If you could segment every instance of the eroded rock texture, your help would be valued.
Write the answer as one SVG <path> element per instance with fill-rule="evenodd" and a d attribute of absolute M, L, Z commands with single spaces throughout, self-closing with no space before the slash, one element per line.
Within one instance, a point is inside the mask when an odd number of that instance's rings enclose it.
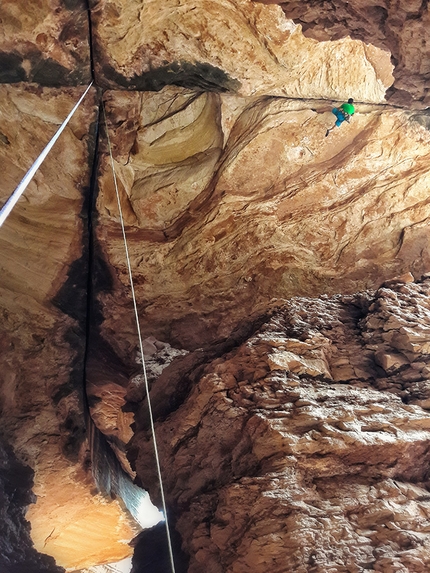
<path fill-rule="evenodd" d="M 429 108 L 430 51 L 428 27 L 430 23 L 430 9 L 427 1 L 415 0 L 385 0 L 368 2 L 364 0 L 335 0 L 331 2 L 314 0 L 305 2 L 290 0 L 280 2 L 269 0 L 260 0 L 264 3 L 281 5 L 287 17 L 302 25 L 304 36 L 322 41 L 335 40 L 347 37 L 357 39 L 391 52 L 395 81 L 387 96 L 388 101 L 398 105 Z"/>
<path fill-rule="evenodd" d="M 191 556 L 189 572 L 336 572 L 382 571 L 425 572 L 429 568 L 430 519 L 429 488 L 430 416 L 428 410 L 430 279 L 415 283 L 395 282 L 374 292 L 312 299 L 296 298 L 277 307 L 265 324 L 230 352 L 221 356 L 193 375 L 195 379 L 184 402 L 166 417 L 159 419 L 156 430 L 164 467 L 166 490 L 185 547 Z M 156 481 L 151 469 L 152 446 L 142 420 L 131 445 L 138 474 L 147 485 Z"/>
<path fill-rule="evenodd" d="M 2 411 L 2 432 L 13 446 L 19 458 L 34 470 L 34 492 L 38 499 L 28 512 L 33 542 L 38 550 L 54 556 L 60 564 L 71 570 L 105 560 L 117 560 L 132 553 L 127 541 L 136 533 L 117 502 L 109 503 L 96 493 L 88 467 L 89 457 L 84 414 L 84 367 L 88 257 L 87 206 L 94 147 L 94 130 L 96 118 L 96 95 L 94 90 L 86 99 L 39 171 L 1 230 L 0 238 L 1 260 L 1 327 L 2 381 L 0 399 Z M 21 85 L 0 86 L 0 108 L 2 117 L 0 153 L 7 170 L 3 176 L 2 199 L 7 198 L 83 92 L 81 88 L 55 89 Z"/>
<path fill-rule="evenodd" d="M 352 295 L 408 270 L 416 279 L 430 270 L 428 254 L 429 113 L 385 106 L 385 93 L 396 106 L 428 107 L 427 2 L 283 2 L 282 7 L 244 0 L 124 1 L 43 0 L 27 3 L 5 0 L 0 9 L 0 154 L 3 160 L 1 199 L 6 199 L 83 91 L 72 87 L 90 82 L 90 44 L 97 87 L 107 89 L 103 96 L 126 225 L 147 362 L 161 438 L 172 516 L 191 560 L 188 572 L 301 571 L 426 571 L 428 422 L 426 282 L 395 287 L 364 295 Z M 90 412 L 102 442 L 114 451 L 124 472 L 155 491 L 151 448 L 147 446 L 145 394 L 120 228 L 99 91 L 94 88 L 0 232 L 1 390 L 2 430 L 20 460 L 33 468 L 37 501 L 28 513 L 35 545 L 71 570 L 130 556 L 129 540 L 136 532 L 117 501 L 109 502 L 94 490 L 85 417 Z M 352 122 L 324 138 L 333 121 L 332 104 L 349 96 L 359 102 Z M 333 298 L 295 299 L 276 310 L 275 298 L 339 294 Z M 126 454 L 134 419 L 139 432 L 132 445 L 133 470 Z M 25 539 L 17 554 L 42 563 Z M 99 110 L 101 119 L 99 149 L 94 142 Z M 90 191 L 92 164 L 99 167 Z"/>
<path fill-rule="evenodd" d="M 60 573 L 65 570 L 55 566 L 54 558 L 44 555 L 39 555 L 32 546 L 30 535 L 30 524 L 25 520 L 24 515 L 28 505 L 35 502 L 35 498 L 31 493 L 31 488 L 33 484 L 33 472 L 29 467 L 19 462 L 10 446 L 1 443 L 0 448 L 0 564 L 3 573 L 20 573 L 24 571 L 31 573 Z"/>
<path fill-rule="evenodd" d="M 166 0 L 161 7 L 157 1 L 119 0 L 112 3 L 105 0 L 93 0 L 91 12 L 97 82 L 104 87 L 146 90 L 157 90 L 168 84 L 172 84 L 209 91 L 231 91 L 245 96 L 266 94 L 281 96 L 341 99 L 352 96 L 361 101 L 382 102 L 386 90 L 392 83 L 392 67 L 389 61 L 389 53 L 350 39 L 343 39 L 334 44 L 317 42 L 303 36 L 299 27 L 287 20 L 278 6 L 266 6 L 247 0 L 224 0 L 214 3 L 209 0 Z"/>

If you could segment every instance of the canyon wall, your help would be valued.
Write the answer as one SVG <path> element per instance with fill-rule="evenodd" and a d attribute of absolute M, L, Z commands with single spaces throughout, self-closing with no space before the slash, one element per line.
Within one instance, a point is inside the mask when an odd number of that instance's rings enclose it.
<path fill-rule="evenodd" d="M 188 572 L 299 572 L 380 571 L 425 572 L 429 566 L 430 497 L 429 492 L 430 421 L 429 404 L 430 279 L 413 283 L 410 275 L 377 289 L 352 295 L 322 296 L 314 299 L 298 297 L 284 302 L 278 300 L 262 325 L 257 325 L 233 349 L 188 372 L 189 391 L 184 400 L 170 411 L 165 411 L 172 385 L 167 377 L 154 383 L 155 408 L 165 405 L 157 421 L 156 434 L 163 462 L 165 487 L 185 547 L 191 558 Z M 130 451 L 139 476 L 147 483 L 155 483 L 152 444 L 143 403 Z"/>
<path fill-rule="evenodd" d="M 415 113 L 361 105 L 353 123 L 324 138 L 333 117 L 325 101 L 294 101 L 275 98 L 240 98 L 231 95 L 201 94 L 174 87 L 152 94 L 106 92 L 106 110 L 115 167 L 126 225 L 130 230 L 128 240 L 144 333 L 163 337 L 189 349 L 228 334 L 236 322 L 274 297 L 353 291 L 378 286 L 386 278 L 411 270 L 418 277 L 428 269 L 427 238 L 430 136 Z M 115 271 L 115 278 L 125 285 L 129 284 L 109 156 L 103 154 L 97 199 L 98 221 L 96 233 L 103 257 Z M 113 340 L 120 324 L 128 318 L 110 312 L 114 301 L 119 301 L 124 288 L 112 284 L 110 293 L 105 289 L 99 298 L 105 310 L 104 335 L 113 344 L 126 344 Z"/>
<path fill-rule="evenodd" d="M 34 7 L 6 0 L 0 8 L 0 156 L 3 158 L 2 203 L 9 196 L 94 76 L 95 84 L 0 232 L 1 406 L 4 444 L 0 488 L 10 513 L 1 517 L 4 531 L 19 531 L 5 550 L 7 573 L 20 573 L 20 567 L 60 570 L 49 558 L 40 557 L 31 545 L 71 571 L 132 555 L 131 540 L 139 530 L 121 503 L 96 492 L 92 471 L 88 413 L 126 473 L 160 502 L 109 145 L 122 206 L 169 505 L 187 571 L 427 571 L 429 121 L 427 2 L 254 2 L 250 0 L 40 0 Z M 324 135 L 333 126 L 332 106 L 353 96 L 357 111 L 349 123 Z M 19 495 L 10 499 L 8 471 L 14 463 L 25 478 Z M 37 499 L 28 512 L 32 542 L 23 518 L 24 506 Z"/>
<path fill-rule="evenodd" d="M 420 0 L 385 0 L 368 2 L 360 0 L 320 2 L 313 0 L 305 2 L 290 0 L 279 2 L 268 0 L 261 0 L 266 4 L 280 4 L 288 18 L 292 18 L 294 22 L 301 25 L 305 36 L 322 41 L 336 40 L 347 37 L 357 39 L 390 52 L 394 68 L 395 81 L 386 94 L 386 100 L 395 105 L 417 108 L 428 108 L 430 103 L 429 88 L 430 64 L 430 47 L 427 29 L 430 18 L 429 4 Z"/>
<path fill-rule="evenodd" d="M 83 385 L 86 338 L 88 251 L 88 209 L 97 117 L 96 91 L 92 90 L 26 191 L 0 231 L 1 256 L 2 370 L 1 402 L 2 412 L 2 433 L 20 460 L 34 470 L 34 493 L 38 499 L 26 515 L 31 523 L 31 535 L 37 549 L 54 556 L 59 564 L 75 570 L 101 556 L 112 560 L 119 559 L 132 553 L 127 541 L 139 530 L 130 521 L 117 502 L 107 503 L 101 495 L 96 495 L 93 481 L 88 469 L 91 462 L 86 436 L 84 389 Z M 1 148 L 3 164 L 7 166 L 2 189 L 7 197 L 82 94 L 82 88 L 44 88 L 21 85 L 1 86 L 2 133 L 4 137 Z"/>

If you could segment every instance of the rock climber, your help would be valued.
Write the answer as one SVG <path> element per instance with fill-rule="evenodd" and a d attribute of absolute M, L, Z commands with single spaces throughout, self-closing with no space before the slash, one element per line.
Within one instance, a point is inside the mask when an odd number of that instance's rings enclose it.
<path fill-rule="evenodd" d="M 351 116 L 355 113 L 355 109 L 353 103 L 353 98 L 349 98 L 347 103 L 343 103 L 339 108 L 333 108 L 332 112 L 337 118 L 335 123 L 332 128 L 327 129 L 325 136 L 327 137 L 332 130 L 336 127 L 340 127 L 341 124 L 345 121 L 349 122 Z"/>

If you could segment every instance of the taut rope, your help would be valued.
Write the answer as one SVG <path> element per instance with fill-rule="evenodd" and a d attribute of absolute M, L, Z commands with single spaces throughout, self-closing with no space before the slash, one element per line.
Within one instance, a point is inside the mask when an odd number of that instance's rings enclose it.
<path fill-rule="evenodd" d="M 50 141 L 36 160 L 13 193 L 3 206 L 0 212 L 0 228 L 21 196 L 22 195 L 38 169 L 61 134 L 90 89 L 93 83 L 91 82 L 79 100 L 59 128 Z"/>
<path fill-rule="evenodd" d="M 124 244 L 126 258 L 132 296 L 136 324 L 142 361 L 142 367 L 147 397 L 148 406 L 151 429 L 154 446 L 155 457 L 162 501 L 163 510 L 165 518 L 166 531 L 170 558 L 172 573 L 175 573 L 175 568 L 171 538 L 169 528 L 168 518 L 162 476 L 155 430 L 152 407 L 150 397 L 143 346 L 136 299 L 130 259 L 120 199 L 109 134 L 107 124 L 104 102 L 102 100 L 102 107 L 109 151 L 113 178 L 117 201 Z"/>

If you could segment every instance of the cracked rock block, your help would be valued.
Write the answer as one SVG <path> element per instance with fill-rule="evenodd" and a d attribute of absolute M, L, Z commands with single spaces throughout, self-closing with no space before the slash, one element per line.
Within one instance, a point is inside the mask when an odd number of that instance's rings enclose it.
<path fill-rule="evenodd" d="M 373 357 L 379 350 L 393 351 L 383 335 L 393 329 L 411 328 L 414 322 L 425 325 L 430 319 L 430 280 L 426 278 L 417 282 L 394 281 L 375 292 L 278 301 L 263 325 L 238 343 L 236 347 L 186 375 L 192 382 L 187 393 L 177 407 L 158 416 L 156 431 L 169 507 L 190 559 L 188 573 L 298 572 L 335 573 L 372 570 L 387 573 L 395 571 L 425 573 L 430 565 L 430 412 L 420 399 L 427 396 L 429 355 L 423 346 L 408 354 L 408 364 L 385 371 Z M 152 439 L 143 418 L 146 407 L 143 401 L 129 452 L 139 476 L 157 498 Z M 155 412 L 168 397 L 168 382 L 154 382 Z M 395 320 L 403 321 L 405 326 L 393 326 Z M 320 368 L 305 366 L 318 361 Z"/>

